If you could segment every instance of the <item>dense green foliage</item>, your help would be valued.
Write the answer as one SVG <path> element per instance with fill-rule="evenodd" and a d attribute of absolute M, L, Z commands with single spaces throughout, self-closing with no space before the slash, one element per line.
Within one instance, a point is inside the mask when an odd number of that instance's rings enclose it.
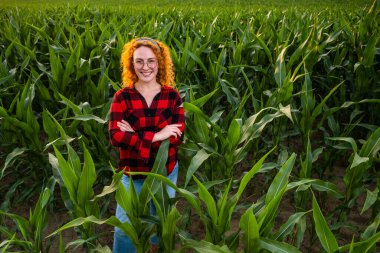
<path fill-rule="evenodd" d="M 17 1 L 18 7 L 4 8 L 12 3 L 3 0 L 0 6 L 0 151 L 0 249 L 49 252 L 49 244 L 42 244 L 49 211 L 52 215 L 60 202 L 65 204 L 70 222 L 54 234 L 71 227 L 77 227 L 78 239 L 72 244 L 82 244 L 87 249 L 94 248 L 103 234 L 96 232 L 95 224 L 108 224 L 120 227 L 131 236 L 142 253 L 148 249 L 147 239 L 156 232 L 161 239 L 161 250 L 172 252 L 177 237 L 182 241 L 176 245 L 183 250 L 226 252 L 242 250 L 246 252 L 271 251 L 280 248 L 286 252 L 312 251 L 341 252 L 376 252 L 376 243 L 379 239 L 380 177 L 378 168 L 380 159 L 380 13 L 378 1 L 323 1 L 265 1 L 241 1 L 233 3 L 218 1 L 192 1 L 190 6 L 167 0 L 148 7 L 145 1 L 111 1 L 107 7 L 96 1 L 83 5 Z M 109 145 L 107 130 L 107 116 L 113 93 L 120 88 L 119 59 L 124 42 L 139 36 L 149 36 L 163 41 L 170 47 L 176 70 L 177 86 L 185 101 L 186 123 L 185 143 L 181 147 L 181 173 L 184 180 L 176 188 L 179 198 L 186 202 L 189 208 L 168 208 L 179 204 L 177 199 L 169 201 L 160 189 L 168 182 L 159 175 L 150 175 L 144 195 L 127 197 L 118 186 L 121 174 L 111 170 L 117 163 L 117 151 Z M 121 224 L 107 209 L 114 204 L 115 195 L 118 199 L 127 199 L 124 208 L 134 219 L 133 225 Z M 29 219 L 10 212 L 17 206 L 41 193 Z M 277 215 L 282 213 L 281 199 L 288 195 L 290 217 L 281 224 L 276 223 Z M 148 216 L 144 207 L 151 198 L 159 211 L 156 217 Z M 204 234 L 193 234 L 190 225 L 194 219 L 200 220 L 204 229 Z M 243 192 L 253 190 L 254 200 L 244 196 Z M 360 225 L 351 220 L 353 213 L 361 218 Z M 237 217 L 238 228 L 232 229 L 233 217 Z M 162 169 L 161 159 L 155 167 L 156 172 Z M 6 219 L 12 219 L 18 226 L 12 227 Z M 171 222 L 178 222 L 178 228 L 172 228 Z"/>

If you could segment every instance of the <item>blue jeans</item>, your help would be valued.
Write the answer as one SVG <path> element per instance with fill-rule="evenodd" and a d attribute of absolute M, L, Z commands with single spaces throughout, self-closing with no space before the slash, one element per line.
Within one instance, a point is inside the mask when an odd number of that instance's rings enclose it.
<path fill-rule="evenodd" d="M 113 253 L 135 253 L 136 251 L 134 246 L 131 240 L 117 227 L 115 227 L 114 239 L 113 248 Z M 125 212 L 119 204 L 117 204 L 116 211 L 116 217 L 122 222 L 130 221 L 129 220 Z M 144 179 L 134 179 L 132 181 L 137 194 L 140 194 L 141 189 L 144 183 Z M 171 174 L 166 177 L 176 185 L 178 174 L 178 162 Z M 124 187 L 129 193 L 129 188 L 130 182 L 129 177 L 124 174 L 121 180 Z M 167 191 L 170 198 L 175 197 L 175 190 L 167 185 Z M 152 202 L 150 205 L 150 211 L 151 215 L 154 215 L 156 211 Z M 151 240 L 151 244 L 158 244 L 158 239 L 155 235 Z"/>

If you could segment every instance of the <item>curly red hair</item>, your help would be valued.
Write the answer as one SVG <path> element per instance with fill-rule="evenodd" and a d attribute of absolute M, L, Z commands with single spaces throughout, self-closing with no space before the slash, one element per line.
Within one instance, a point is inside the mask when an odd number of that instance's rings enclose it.
<path fill-rule="evenodd" d="M 124 45 L 120 60 L 122 71 L 122 82 L 123 86 L 128 87 L 132 87 L 138 81 L 138 77 L 134 71 L 133 62 L 133 54 L 136 49 L 142 46 L 145 46 L 151 48 L 155 55 L 157 59 L 158 63 L 158 71 L 156 79 L 159 84 L 163 86 L 175 87 L 174 66 L 170 54 L 169 48 L 163 43 L 159 41 L 149 38 L 143 37 L 141 38 L 136 38 L 132 40 Z"/>

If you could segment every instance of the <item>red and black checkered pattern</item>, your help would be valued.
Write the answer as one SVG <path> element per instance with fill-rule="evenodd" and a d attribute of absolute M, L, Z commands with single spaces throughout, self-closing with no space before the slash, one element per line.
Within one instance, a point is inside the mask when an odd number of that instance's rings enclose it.
<path fill-rule="evenodd" d="M 181 131 L 184 132 L 185 125 L 184 120 L 184 110 L 182 106 L 182 100 L 178 92 L 173 88 L 167 86 L 163 86 L 160 93 L 155 96 L 149 108 L 143 96 L 134 88 L 124 88 L 116 92 L 113 98 L 110 110 L 109 131 L 112 146 L 118 147 L 120 155 L 119 169 L 124 169 L 128 175 L 128 171 L 139 172 L 149 172 L 153 166 L 157 152 L 161 142 L 152 143 L 153 135 L 167 125 L 178 123 L 182 124 Z M 172 172 L 177 161 L 177 147 L 182 142 L 182 138 L 171 137 L 170 140 L 168 159 L 166 166 L 168 175 Z M 124 119 L 131 125 L 135 132 L 124 132 L 120 130 L 116 123 Z"/>

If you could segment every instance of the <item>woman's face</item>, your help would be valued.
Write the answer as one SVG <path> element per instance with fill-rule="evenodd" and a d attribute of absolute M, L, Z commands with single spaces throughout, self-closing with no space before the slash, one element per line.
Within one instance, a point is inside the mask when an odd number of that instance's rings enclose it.
<path fill-rule="evenodd" d="M 144 46 L 141 46 L 134 51 L 133 58 L 133 62 L 134 70 L 139 80 L 145 83 L 156 82 L 156 78 L 158 71 L 158 64 L 157 59 L 152 49 L 148 47 Z"/>

